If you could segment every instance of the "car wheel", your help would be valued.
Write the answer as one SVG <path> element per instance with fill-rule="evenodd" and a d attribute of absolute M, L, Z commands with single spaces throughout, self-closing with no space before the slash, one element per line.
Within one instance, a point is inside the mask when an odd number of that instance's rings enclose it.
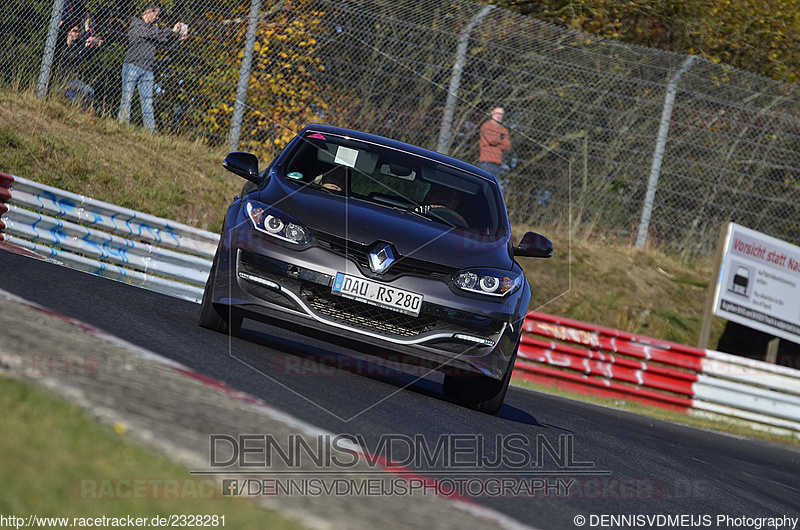
<path fill-rule="evenodd" d="M 217 266 L 218 256 L 216 254 L 205 286 L 198 317 L 198 325 L 205 328 L 222 333 L 229 334 L 236 334 L 240 331 L 243 318 L 232 311 L 230 307 L 223 307 L 216 306 L 211 302 L 214 279 L 217 271 Z"/>
<path fill-rule="evenodd" d="M 516 358 L 516 350 L 501 381 L 483 376 L 461 377 L 445 376 L 443 386 L 443 394 L 456 398 L 459 405 L 487 414 L 494 415 L 500 411 L 509 385 Z"/>

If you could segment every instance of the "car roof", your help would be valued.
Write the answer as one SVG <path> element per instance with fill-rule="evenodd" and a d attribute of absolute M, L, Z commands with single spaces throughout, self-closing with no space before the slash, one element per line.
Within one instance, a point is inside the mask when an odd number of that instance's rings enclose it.
<path fill-rule="evenodd" d="M 345 136 L 355 139 L 377 144 L 383 145 L 442 163 L 476 175 L 492 182 L 496 182 L 495 177 L 490 173 L 478 167 L 460 160 L 456 158 L 420 147 L 366 132 L 334 126 L 313 123 L 306 126 L 300 133 L 301 136 L 310 131 Z"/>

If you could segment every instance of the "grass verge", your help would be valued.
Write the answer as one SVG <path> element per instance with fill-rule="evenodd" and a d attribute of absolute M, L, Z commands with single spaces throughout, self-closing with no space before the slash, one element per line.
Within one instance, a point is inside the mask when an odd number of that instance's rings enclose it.
<path fill-rule="evenodd" d="M 0 377 L 0 405 L 3 434 L 0 438 L 0 469 L 0 514 L 25 518 L 32 514 L 44 517 L 95 518 L 145 518 L 179 516 L 224 516 L 225 526 L 235 528 L 300 528 L 296 524 L 274 513 L 262 509 L 243 498 L 222 496 L 217 479 L 198 479 L 189 476 L 185 470 L 127 441 L 124 436 L 97 424 L 76 407 L 16 380 Z"/>

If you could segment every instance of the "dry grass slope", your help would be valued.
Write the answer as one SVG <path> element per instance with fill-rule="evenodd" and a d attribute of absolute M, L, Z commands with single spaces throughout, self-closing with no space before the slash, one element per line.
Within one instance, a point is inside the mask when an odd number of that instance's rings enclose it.
<path fill-rule="evenodd" d="M 211 149 L 200 143 L 154 134 L 87 113 L 58 101 L 41 101 L 31 94 L 1 90 L 0 95 L 0 153 L 2 157 L 2 171 L 133 209 L 184 222 L 214 231 L 220 228 L 223 219 L 224 205 L 241 187 L 240 179 L 223 170 L 221 163 L 225 153 Z"/>

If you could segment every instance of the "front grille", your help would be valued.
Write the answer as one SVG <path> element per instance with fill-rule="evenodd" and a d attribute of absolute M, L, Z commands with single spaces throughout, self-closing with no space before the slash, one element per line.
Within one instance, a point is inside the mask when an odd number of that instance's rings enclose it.
<path fill-rule="evenodd" d="M 412 337 L 433 330 L 438 320 L 423 314 L 416 317 L 374 306 L 332 294 L 329 288 L 307 282 L 303 282 L 302 294 L 308 305 L 320 314 L 336 321 L 344 323 L 350 326 L 369 331 L 406 337 Z"/>
<path fill-rule="evenodd" d="M 357 264 L 364 276 L 375 276 L 370 269 L 368 254 L 373 245 L 362 245 L 327 234 L 314 231 L 314 236 L 318 243 L 325 248 L 346 257 Z M 443 280 L 458 271 L 452 268 L 437 265 L 407 257 L 400 256 L 387 272 L 379 276 L 383 279 L 390 280 L 403 275 L 414 275 L 430 277 Z"/>

